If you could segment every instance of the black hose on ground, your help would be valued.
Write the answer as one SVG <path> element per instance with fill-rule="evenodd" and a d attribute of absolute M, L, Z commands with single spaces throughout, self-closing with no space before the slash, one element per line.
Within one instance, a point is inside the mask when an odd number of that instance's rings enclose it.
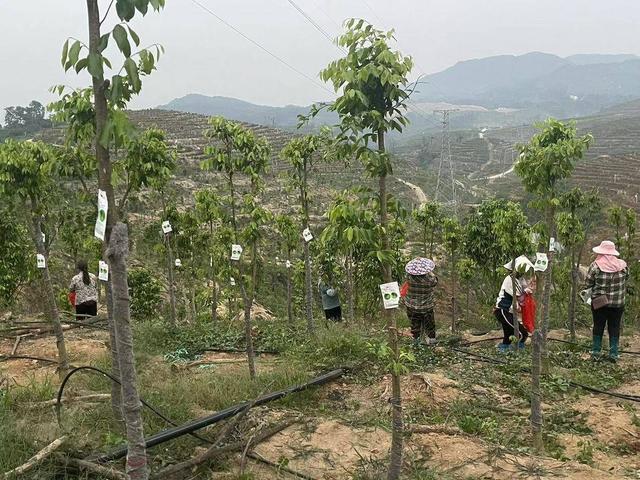
<path fill-rule="evenodd" d="M 57 394 L 55 407 L 58 424 L 61 425 L 61 414 L 62 398 L 66 384 L 75 373 L 82 371 L 89 371 L 101 374 L 120 385 L 122 385 L 120 380 L 111 374 L 93 366 L 81 366 L 73 369 L 67 373 L 60 386 Z M 142 404 L 156 415 L 172 426 L 176 427 L 178 424 L 163 414 L 156 408 L 141 398 L 140 399 Z M 211 441 L 195 433 L 190 433 L 190 435 L 198 439 L 207 443 L 211 443 Z"/>
<path fill-rule="evenodd" d="M 24 355 L 9 355 L 5 356 L 0 354 L 0 362 L 9 360 L 20 359 L 33 360 L 53 364 L 58 364 L 58 361 L 40 357 Z"/>
<path fill-rule="evenodd" d="M 211 415 L 194 420 L 180 426 L 165 430 L 146 438 L 145 443 L 147 448 L 150 448 L 213 424 L 231 417 L 241 412 L 250 405 L 260 406 L 279 399 L 291 394 L 303 391 L 315 386 L 319 386 L 335 380 L 343 376 L 346 369 L 340 368 L 317 377 L 306 383 L 299 385 L 295 385 L 279 391 L 264 395 L 252 402 L 243 402 L 232 406 Z M 126 455 L 128 450 L 127 445 L 123 445 L 108 453 L 88 458 L 92 461 L 99 463 L 103 463 L 121 458 Z"/>

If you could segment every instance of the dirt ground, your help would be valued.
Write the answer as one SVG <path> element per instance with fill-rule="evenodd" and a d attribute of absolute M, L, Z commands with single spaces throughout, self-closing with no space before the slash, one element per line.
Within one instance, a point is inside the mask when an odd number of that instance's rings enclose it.
<path fill-rule="evenodd" d="M 560 478 L 582 480 L 636 478 L 640 469 L 640 432 L 633 405 L 624 400 L 592 395 L 580 396 L 571 407 L 584 414 L 588 425 L 594 433 L 588 436 L 561 434 L 558 439 L 565 448 L 566 461 L 522 455 L 516 456 L 478 438 L 467 435 L 453 427 L 448 431 L 434 431 L 430 433 L 414 433 L 407 437 L 407 454 L 413 461 L 420 460 L 453 478 L 473 479 Z M 373 471 L 384 463 L 390 444 L 390 435 L 385 428 L 389 412 L 390 378 L 386 376 L 370 386 L 341 381 L 324 387 L 319 398 L 334 406 L 334 410 L 307 417 L 256 447 L 255 453 L 263 458 L 313 478 L 328 480 L 351 479 L 356 472 Z M 402 379 L 404 408 L 441 406 L 483 394 L 498 404 L 510 403 L 502 393 L 479 386 L 463 391 L 443 368 L 433 372 L 408 374 Z M 74 330 L 65 333 L 71 364 L 86 364 L 98 361 L 108 353 L 106 331 Z M 9 360 L 0 363 L 0 377 L 9 381 L 9 385 L 51 379 L 56 383 L 55 366 L 32 360 Z M 233 374 L 239 368 L 246 368 L 244 354 L 208 352 L 198 361 L 178 366 L 188 375 L 197 375 L 202 365 L 213 364 L 220 375 Z M 24 338 L 16 354 L 56 359 L 56 349 L 53 337 Z M 250 459 L 245 468 L 261 480 L 296 477 Z M 360 416 L 378 416 L 383 419 L 378 427 L 363 427 L 352 420 Z M 619 392 L 640 395 L 640 381 L 633 381 L 620 388 Z M 640 335 L 625 339 L 625 349 L 640 350 Z M 13 347 L 13 340 L 3 339 L 0 343 L 0 355 L 9 355 Z M 602 446 L 592 450 L 592 459 L 586 464 L 578 461 L 590 444 Z M 262 355 L 258 360 L 265 367 L 278 361 L 277 357 Z M 469 341 L 500 336 L 496 330 L 482 337 L 469 336 Z M 623 362 L 639 362 L 640 357 L 624 357 Z M 563 331 L 553 331 L 551 337 L 563 338 Z M 47 436 L 48 425 L 42 425 L 43 436 Z M 234 478 L 222 475 L 211 478 Z"/>

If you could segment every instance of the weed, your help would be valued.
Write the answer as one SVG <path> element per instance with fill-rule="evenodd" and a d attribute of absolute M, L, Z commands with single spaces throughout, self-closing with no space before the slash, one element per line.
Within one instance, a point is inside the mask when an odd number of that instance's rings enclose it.
<path fill-rule="evenodd" d="M 593 467 L 594 462 L 593 457 L 593 453 L 594 449 L 590 441 L 580 441 L 576 444 L 580 449 L 576 456 L 576 460 L 581 463 L 586 464 Z"/>

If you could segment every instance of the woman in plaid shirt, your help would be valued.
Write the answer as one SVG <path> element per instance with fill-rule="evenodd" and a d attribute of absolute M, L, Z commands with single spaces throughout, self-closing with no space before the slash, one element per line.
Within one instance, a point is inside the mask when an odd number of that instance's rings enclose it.
<path fill-rule="evenodd" d="M 595 260 L 589 267 L 586 280 L 586 289 L 591 289 L 591 301 L 593 320 L 593 338 L 592 355 L 594 359 L 599 359 L 605 326 L 606 324 L 609 336 L 609 360 L 615 363 L 619 355 L 618 351 L 621 321 L 624 310 L 626 289 L 626 285 L 629 274 L 626 262 L 618 258 L 619 254 L 613 242 L 609 241 L 602 241 L 600 245 L 593 248 L 593 252 L 597 255 Z"/>

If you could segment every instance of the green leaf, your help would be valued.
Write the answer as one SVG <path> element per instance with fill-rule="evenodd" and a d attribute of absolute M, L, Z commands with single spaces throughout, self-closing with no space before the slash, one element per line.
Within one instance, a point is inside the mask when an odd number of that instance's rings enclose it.
<path fill-rule="evenodd" d="M 65 71 L 66 71 L 77 63 L 79 55 L 81 48 L 81 44 L 79 41 L 75 41 L 70 48 L 68 54 L 68 60 L 65 66 Z"/>
<path fill-rule="evenodd" d="M 131 49 L 126 30 L 122 25 L 116 25 L 113 30 L 112 34 L 120 50 L 123 54 L 127 58 L 131 56 Z"/>
<path fill-rule="evenodd" d="M 124 63 L 124 67 L 127 73 L 128 78 L 132 88 L 136 93 L 140 91 L 141 87 L 141 82 L 139 77 L 138 68 L 135 62 L 131 58 L 127 58 Z"/>
<path fill-rule="evenodd" d="M 127 24 L 127 28 L 131 37 L 137 47 L 140 43 L 140 39 L 136 32 L 129 26 Z"/>
<path fill-rule="evenodd" d="M 116 0 L 116 11 L 120 19 L 127 22 L 131 20 L 135 14 L 135 8 L 133 0 Z"/>
<path fill-rule="evenodd" d="M 63 47 L 61 61 L 62 66 L 64 67 L 66 63 L 68 54 L 69 46 L 69 40 L 67 39 L 64 44 Z"/>
<path fill-rule="evenodd" d="M 94 52 L 89 54 L 88 61 L 88 70 L 92 77 L 99 79 L 103 79 L 103 69 L 102 56 Z"/>
<path fill-rule="evenodd" d="M 138 11 L 144 16 L 147 12 L 148 8 L 149 0 L 135 0 L 135 6 Z"/>
<path fill-rule="evenodd" d="M 110 36 L 110 34 L 108 33 L 101 36 L 100 39 L 98 47 L 98 51 L 101 53 L 107 48 Z"/>
<path fill-rule="evenodd" d="M 76 63 L 75 68 L 76 73 L 78 73 L 83 69 L 87 67 L 88 62 L 88 58 L 85 58 L 81 59 Z"/>

